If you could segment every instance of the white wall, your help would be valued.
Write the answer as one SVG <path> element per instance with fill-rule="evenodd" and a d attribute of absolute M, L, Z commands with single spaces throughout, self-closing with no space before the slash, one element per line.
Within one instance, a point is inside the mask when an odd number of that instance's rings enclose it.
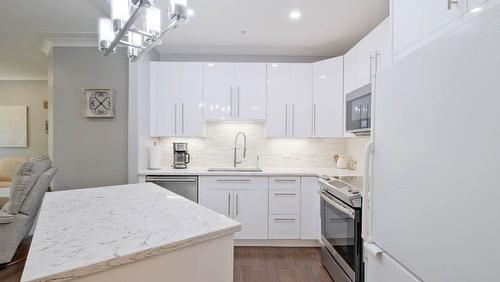
<path fill-rule="evenodd" d="M 357 169 L 361 172 L 365 171 L 364 170 L 365 158 L 365 148 L 366 144 L 370 141 L 370 137 L 357 137 L 353 138 L 350 138 L 346 139 L 347 150 L 347 154 L 352 155 L 353 159 L 357 161 Z"/>
<path fill-rule="evenodd" d="M 123 184 L 128 182 L 127 173 L 128 149 L 128 60 L 122 49 L 117 54 L 105 57 L 100 54 L 95 47 L 55 47 L 52 52 L 51 72 L 53 93 L 51 94 L 53 122 L 52 130 L 53 150 L 52 154 L 55 167 L 59 168 L 55 183 L 55 189 L 65 189 Z M 81 93 L 83 88 L 113 88 L 116 93 L 116 117 L 109 119 L 94 119 L 82 117 L 81 110 Z"/>
<path fill-rule="evenodd" d="M 265 167 L 334 167 L 333 155 L 347 152 L 346 142 L 343 138 L 335 139 L 277 138 L 265 138 L 265 123 L 221 122 L 208 122 L 207 127 L 207 138 L 161 138 L 160 143 L 162 147 L 162 166 L 168 166 L 172 165 L 172 142 L 189 142 L 188 149 L 191 156 L 191 167 L 229 167 L 233 166 L 234 139 L 237 132 L 244 132 L 247 136 L 247 157 L 240 166 L 245 167 L 255 167 L 256 155 L 260 155 L 260 166 Z M 239 143 L 238 158 L 241 159 L 243 140 L 240 136 Z"/>
<path fill-rule="evenodd" d="M 0 148 L 0 157 L 11 156 L 29 156 L 46 155 L 48 152 L 48 135 L 45 130 L 45 121 L 48 120 L 48 110 L 43 108 L 43 101 L 48 99 L 48 86 L 47 81 L 36 81 L 14 80 L 10 81 L 0 80 L 0 106 L 28 106 L 28 148 Z"/>

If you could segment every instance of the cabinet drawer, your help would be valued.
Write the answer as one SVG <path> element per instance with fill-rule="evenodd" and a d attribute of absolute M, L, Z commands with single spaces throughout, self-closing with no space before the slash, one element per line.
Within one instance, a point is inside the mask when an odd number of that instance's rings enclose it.
<path fill-rule="evenodd" d="M 269 215 L 269 239 L 300 239 L 300 219 L 299 215 Z"/>
<path fill-rule="evenodd" d="M 300 189 L 300 177 L 269 177 L 269 188 L 272 189 Z"/>
<path fill-rule="evenodd" d="M 199 178 L 199 185 L 200 189 L 229 189 L 233 190 L 240 189 L 268 189 L 268 177 L 258 177 L 236 176 L 203 176 Z"/>
<path fill-rule="evenodd" d="M 269 214 L 300 214 L 300 190 L 292 189 L 282 189 L 278 190 L 269 190 Z"/>

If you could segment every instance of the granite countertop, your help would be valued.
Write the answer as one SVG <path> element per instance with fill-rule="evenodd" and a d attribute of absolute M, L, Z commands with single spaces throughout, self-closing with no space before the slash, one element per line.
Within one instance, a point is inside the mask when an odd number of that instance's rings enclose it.
<path fill-rule="evenodd" d="M 194 244 L 231 234 L 241 229 L 241 224 L 235 221 L 177 195 L 154 184 L 144 183 L 138 184 L 104 187 L 47 193 L 44 199 L 21 281 L 68 280 L 165 253 Z"/>
<path fill-rule="evenodd" d="M 236 172 L 232 171 L 226 172 L 209 172 L 207 167 L 189 167 L 186 169 L 174 169 L 170 167 L 166 167 L 159 170 L 152 170 L 148 169 L 139 171 L 138 175 L 196 175 L 211 176 L 209 175 L 220 176 L 242 175 L 251 176 L 306 176 L 319 177 L 323 175 L 334 176 L 362 176 L 361 171 L 357 170 L 340 169 L 332 168 L 327 168 L 285 167 L 287 168 L 274 167 L 262 168 L 262 172 Z"/>

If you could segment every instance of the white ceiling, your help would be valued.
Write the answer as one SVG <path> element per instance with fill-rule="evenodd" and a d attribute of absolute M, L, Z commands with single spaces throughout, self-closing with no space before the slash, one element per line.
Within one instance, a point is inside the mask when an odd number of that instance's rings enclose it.
<path fill-rule="evenodd" d="M 298 56 L 334 56 L 343 54 L 389 14 L 389 0 L 189 0 L 195 13 L 188 24 L 181 26 L 163 40 L 163 44 L 156 48 L 162 53 L 179 54 L 273 55 Z M 106 15 L 106 0 L 18 0 L 0 2 L 0 79 L 47 79 L 47 57 L 39 51 L 43 38 L 78 38 L 94 40 L 97 27 L 97 17 Z M 295 8 L 301 11 L 303 17 L 297 21 L 289 20 L 288 13 Z M 162 10 L 166 10 L 169 0 L 156 0 Z M 245 29 L 245 34 L 240 33 Z"/>

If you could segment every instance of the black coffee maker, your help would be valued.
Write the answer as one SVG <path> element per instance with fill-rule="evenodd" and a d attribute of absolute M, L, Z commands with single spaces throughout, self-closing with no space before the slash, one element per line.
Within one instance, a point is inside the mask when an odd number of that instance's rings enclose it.
<path fill-rule="evenodd" d="M 175 169 L 186 169 L 188 164 L 190 160 L 190 156 L 188 152 L 187 151 L 188 143 L 180 143 L 174 142 L 173 145 L 173 163 L 172 167 Z"/>

